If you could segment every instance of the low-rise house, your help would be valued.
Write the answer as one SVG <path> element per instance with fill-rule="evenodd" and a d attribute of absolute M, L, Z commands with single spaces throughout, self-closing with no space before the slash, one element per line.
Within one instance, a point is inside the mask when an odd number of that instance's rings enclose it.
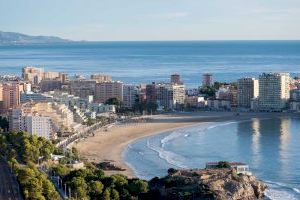
<path fill-rule="evenodd" d="M 226 168 L 230 167 L 229 168 L 236 170 L 237 174 L 252 175 L 252 174 L 249 169 L 249 166 L 246 164 L 239 162 L 209 162 L 207 163 L 206 164 L 206 169 L 213 169 Z M 228 165 L 230 166 L 225 166 Z"/>

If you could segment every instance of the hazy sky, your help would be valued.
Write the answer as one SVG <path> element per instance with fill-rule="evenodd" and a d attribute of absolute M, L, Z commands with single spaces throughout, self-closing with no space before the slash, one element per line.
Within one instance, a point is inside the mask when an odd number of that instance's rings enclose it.
<path fill-rule="evenodd" d="M 300 39 L 300 0 L 0 0 L 0 30 L 5 31 L 12 31 L 35 35 L 52 35 L 75 40 L 213 40 L 218 39 L 222 40 L 247 39 Z"/>

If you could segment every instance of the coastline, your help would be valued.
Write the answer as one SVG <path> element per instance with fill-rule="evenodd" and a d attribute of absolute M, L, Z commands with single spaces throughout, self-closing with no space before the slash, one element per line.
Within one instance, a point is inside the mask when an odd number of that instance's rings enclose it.
<path fill-rule="evenodd" d="M 101 130 L 97 131 L 93 137 L 89 137 L 78 142 L 74 145 L 79 151 L 83 158 L 93 162 L 103 162 L 108 161 L 118 167 L 126 170 L 124 171 L 105 171 L 106 175 L 117 174 L 122 174 L 131 177 L 135 177 L 133 170 L 126 163 L 123 159 L 123 152 L 128 145 L 133 142 L 142 138 L 155 135 L 180 128 L 203 123 L 209 123 L 229 121 L 235 120 L 236 121 L 244 120 L 254 118 L 270 118 L 275 116 L 269 113 L 242 113 L 238 116 L 232 112 L 200 112 L 198 113 L 179 113 L 167 115 L 158 115 L 152 116 L 150 120 L 146 122 L 118 124 L 105 131 Z M 277 117 L 291 116 L 289 113 L 278 113 Z"/>

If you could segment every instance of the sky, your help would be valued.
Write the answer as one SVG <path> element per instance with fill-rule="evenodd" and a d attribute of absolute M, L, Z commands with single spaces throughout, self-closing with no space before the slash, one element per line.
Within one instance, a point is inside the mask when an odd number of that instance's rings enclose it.
<path fill-rule="evenodd" d="M 18 32 L 33 35 L 46 35 L 57 36 L 68 39 L 77 40 L 102 41 L 159 40 L 276 40 L 291 40 L 300 39 L 300 0 L 0 0 L 0 30 L 5 31 Z"/>

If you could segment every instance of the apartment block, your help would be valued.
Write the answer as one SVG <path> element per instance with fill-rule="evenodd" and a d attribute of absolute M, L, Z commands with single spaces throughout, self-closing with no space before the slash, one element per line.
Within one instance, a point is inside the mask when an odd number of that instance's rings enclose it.
<path fill-rule="evenodd" d="M 290 97 L 290 90 L 289 86 L 290 82 L 290 75 L 287 73 L 264 73 L 259 76 L 259 110 L 264 111 L 280 111 L 288 106 L 287 105 L 287 104 Z"/>
<path fill-rule="evenodd" d="M 105 103 L 108 99 L 113 98 L 117 98 L 121 101 L 123 101 L 123 83 L 118 81 L 113 81 L 111 82 L 107 82 L 97 83 L 95 87 L 95 90 L 94 101 L 100 103 Z"/>
<path fill-rule="evenodd" d="M 251 108 L 251 101 L 253 98 L 257 98 L 259 94 L 259 83 L 257 79 L 253 78 L 242 78 L 237 80 L 237 103 L 238 107 L 245 108 Z"/>

